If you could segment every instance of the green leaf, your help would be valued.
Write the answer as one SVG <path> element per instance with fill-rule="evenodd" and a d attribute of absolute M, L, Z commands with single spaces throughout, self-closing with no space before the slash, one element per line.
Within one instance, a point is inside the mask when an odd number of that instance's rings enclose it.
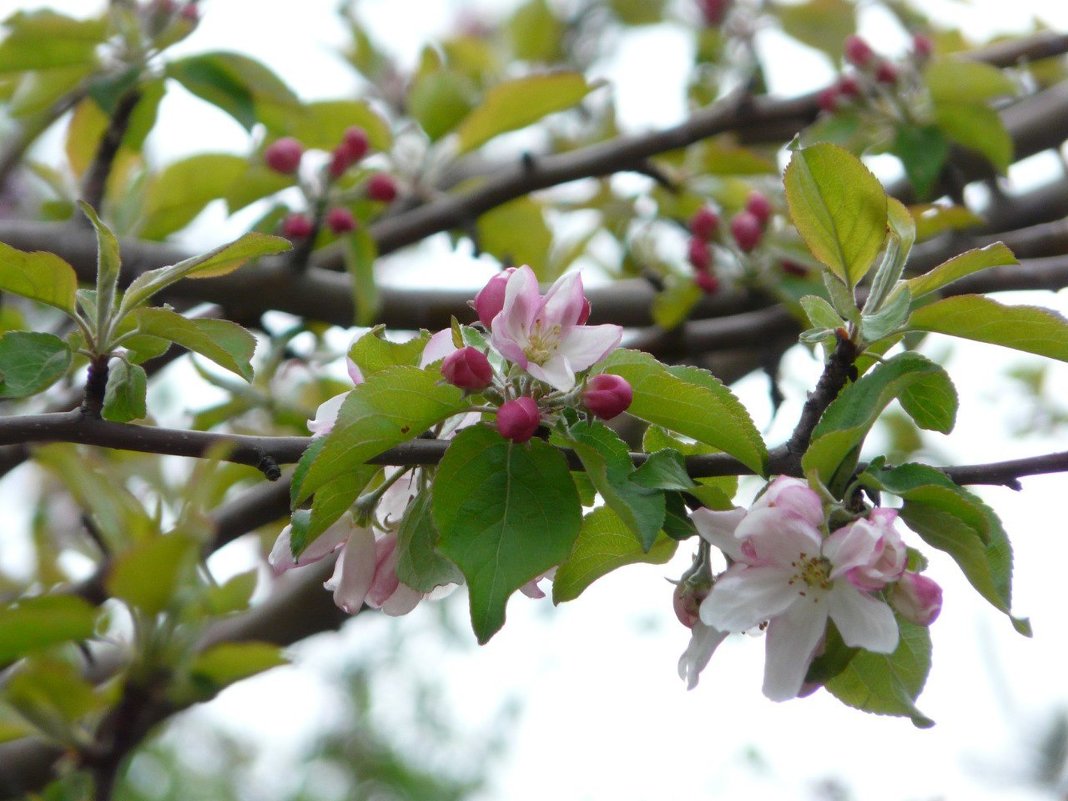
<path fill-rule="evenodd" d="M 132 420 L 145 418 L 147 414 L 146 400 L 147 386 L 147 375 L 144 369 L 138 365 L 132 365 L 120 359 L 115 361 L 109 372 L 102 413 L 104 419 L 114 422 L 128 422 Z"/>
<path fill-rule="evenodd" d="M 414 367 L 399 367 L 370 376 L 351 391 L 342 406 L 335 427 L 325 438 L 325 443 L 308 469 L 295 500 L 299 503 L 325 484 L 344 472 L 352 470 L 389 448 L 415 438 L 435 424 L 465 409 L 467 404 L 460 389 L 441 383 L 440 372 L 436 370 L 425 371 Z"/>
<path fill-rule="evenodd" d="M 527 0 L 515 12 L 506 24 L 506 30 L 516 58 L 520 60 L 551 63 L 557 60 L 561 53 L 561 43 L 564 32 L 564 23 L 555 16 L 547 0 Z"/>
<path fill-rule="evenodd" d="M 93 208 L 83 201 L 79 201 L 79 206 L 94 227 L 97 236 L 98 250 L 96 285 L 96 298 L 97 304 L 96 329 L 97 333 L 103 332 L 108 324 L 113 307 L 116 289 L 121 269 L 121 262 L 118 242 L 113 232 L 101 221 Z"/>
<path fill-rule="evenodd" d="M 966 276 L 986 269 L 1019 264 L 1018 260 L 1010 249 L 1000 241 L 981 248 L 969 250 L 938 265 L 926 273 L 907 280 L 907 285 L 913 297 L 918 298 L 952 283 Z"/>
<path fill-rule="evenodd" d="M 909 206 L 909 210 L 916 224 L 918 241 L 925 241 L 947 231 L 957 231 L 981 226 L 984 222 L 983 218 L 963 206 L 945 206 L 937 204 L 919 204 Z"/>
<path fill-rule="evenodd" d="M 929 197 L 937 183 L 949 154 L 949 145 L 945 136 L 938 126 L 931 125 L 920 127 L 909 125 L 902 125 L 898 127 L 896 136 L 890 151 L 900 159 L 905 169 L 906 175 L 918 198 L 924 199 Z"/>
<path fill-rule="evenodd" d="M 808 319 L 811 326 L 832 331 L 844 326 L 845 322 L 831 304 L 822 297 L 814 295 L 807 295 L 800 298 L 800 303 Z"/>
<path fill-rule="evenodd" d="M 734 507 L 732 500 L 738 489 L 738 476 L 720 476 L 716 477 L 704 477 L 696 479 L 696 485 L 687 490 L 688 494 L 695 496 L 704 505 L 712 509 L 727 510 Z M 647 428 L 643 438 L 643 450 L 648 453 L 654 453 L 666 449 L 671 449 L 685 456 L 707 454 L 721 452 L 717 449 L 697 442 L 687 441 L 671 435 L 659 426 L 653 425 Z M 668 500 L 669 516 L 671 511 L 670 494 Z"/>
<path fill-rule="evenodd" d="M 363 465 L 344 473 L 317 489 L 313 498 L 311 510 L 300 517 L 295 513 L 293 519 L 293 529 L 291 535 L 291 550 L 294 557 L 299 557 L 303 551 L 339 520 L 350 508 L 380 468 L 374 465 Z"/>
<path fill-rule="evenodd" d="M 808 2 L 797 4 L 775 3 L 770 10 L 779 18 L 785 32 L 790 36 L 816 49 L 824 52 L 834 60 L 840 57 L 844 38 L 855 31 L 856 21 L 856 8 L 846 0 L 808 0 Z"/>
<path fill-rule="evenodd" d="M 206 613 L 212 616 L 220 616 L 245 611 L 249 606 L 251 598 L 255 591 L 258 579 L 258 570 L 254 568 L 248 571 L 234 575 L 222 584 L 209 587 L 205 593 L 204 600 Z"/>
<path fill-rule="evenodd" d="M 231 116 L 248 131 L 261 121 L 272 131 L 287 129 L 293 114 L 300 114 L 300 101 L 288 86 L 263 64 L 247 56 L 231 52 L 214 52 L 201 54 L 168 62 L 165 73 L 180 83 L 193 94 L 213 104 Z"/>
<path fill-rule="evenodd" d="M 978 104 L 1000 97 L 1015 95 L 1016 91 L 1013 81 L 996 67 L 981 62 L 969 60 L 936 60 L 929 64 L 924 73 L 924 80 L 936 106 L 946 103 Z"/>
<path fill-rule="evenodd" d="M 224 275 L 237 269 L 249 260 L 284 252 L 291 248 L 291 242 L 280 237 L 254 232 L 246 234 L 234 241 L 218 247 L 205 254 L 186 259 L 176 264 L 144 272 L 132 281 L 124 294 L 119 311 L 120 317 L 125 315 L 160 291 L 184 278 L 204 278 Z"/>
<path fill-rule="evenodd" d="M 421 592 L 427 593 L 440 586 L 462 582 L 463 576 L 458 567 L 441 555 L 438 550 L 439 535 L 432 516 L 431 492 L 427 490 L 420 493 L 409 505 L 397 533 L 397 577 L 405 584 Z"/>
<path fill-rule="evenodd" d="M 3 21 L 8 32 L 0 44 L 0 74 L 6 73 L 96 64 L 96 48 L 107 37 L 107 22 L 103 18 L 79 20 L 48 10 L 39 10 L 28 12 L 17 12 Z"/>
<path fill-rule="evenodd" d="M 259 161 L 245 160 L 245 171 L 227 187 L 218 187 L 224 191 L 221 197 L 226 201 L 228 213 L 233 214 L 259 200 L 292 186 L 294 182 L 293 176 L 280 174 Z"/>
<path fill-rule="evenodd" d="M 1004 174 L 1013 161 L 1014 153 L 1014 143 L 999 115 L 995 110 L 980 104 L 948 103 L 938 103 L 935 109 L 935 120 L 939 128 L 953 141 L 982 155 L 1000 172 Z"/>
<path fill-rule="evenodd" d="M 365 377 L 390 368 L 400 366 L 417 366 L 430 336 L 425 332 L 404 342 L 393 342 L 384 337 L 385 326 L 378 326 L 357 339 L 351 346 L 348 352 L 348 358 L 354 362 Z"/>
<path fill-rule="evenodd" d="M 667 448 L 650 453 L 647 459 L 633 474 L 632 481 L 640 486 L 662 490 L 688 491 L 695 486 L 694 480 L 688 474 L 683 456 L 676 450 L 672 448 Z"/>
<path fill-rule="evenodd" d="M 291 509 L 296 509 L 303 498 L 308 496 L 301 495 L 300 490 L 308 471 L 326 443 L 325 437 L 318 436 L 313 438 L 299 459 L 290 483 L 290 501 Z"/>
<path fill-rule="evenodd" d="M 610 429 L 600 422 L 589 423 L 581 422 L 569 428 L 567 442 L 580 458 L 588 476 L 608 507 L 612 509 L 630 530 L 645 551 L 651 547 L 664 523 L 665 501 L 663 493 L 632 481 L 635 470 L 631 462 L 626 444 Z"/>
<path fill-rule="evenodd" d="M 21 398 L 36 394 L 46 389 L 65 375 L 71 363 L 72 354 L 67 342 L 51 334 L 21 331 L 8 331 L 0 337 L 0 398 Z"/>
<path fill-rule="evenodd" d="M 543 204 L 528 197 L 522 197 L 497 207 L 479 217 L 476 225 L 481 248 L 504 262 L 514 264 L 526 264 L 532 268 L 541 281 L 554 280 L 556 276 L 549 273 L 549 252 L 553 241 L 552 234 L 545 220 Z"/>
<path fill-rule="evenodd" d="M 938 372 L 941 368 L 919 354 L 908 352 L 893 357 L 845 388 L 829 406 L 812 432 L 810 446 L 802 458 L 802 465 L 806 472 L 816 470 L 821 480 L 829 484 L 846 459 L 858 449 L 883 410 L 893 399 L 901 395 L 909 386 Z"/>
<path fill-rule="evenodd" d="M 110 595 L 123 601 L 146 615 L 155 615 L 168 607 L 194 565 L 199 552 L 198 543 L 187 535 L 175 533 L 167 536 L 158 536 L 145 540 L 119 556 L 105 583 Z"/>
<path fill-rule="evenodd" d="M 500 134 L 525 127 L 552 113 L 569 108 L 579 103 L 595 86 L 588 83 L 582 74 L 573 72 L 557 72 L 552 74 L 533 75 L 504 82 L 491 89 L 480 104 L 458 125 L 459 153 L 467 152 Z"/>
<path fill-rule="evenodd" d="M 199 354 L 248 381 L 252 381 L 253 371 L 251 361 L 256 345 L 255 338 L 246 330 L 237 324 L 227 320 L 187 318 L 169 309 L 156 307 L 145 307 L 137 310 L 135 314 L 138 329 L 140 333 L 166 339 Z"/>
<path fill-rule="evenodd" d="M 363 128 L 367 135 L 369 144 L 376 150 L 388 151 L 392 145 L 392 134 L 388 123 L 366 102 L 354 100 L 328 100 L 308 103 L 292 115 L 291 125 L 283 133 L 296 138 L 307 148 L 330 151 L 340 143 L 347 128 L 357 126 Z"/>
<path fill-rule="evenodd" d="M 870 269 L 886 238 L 887 212 L 886 194 L 877 178 L 851 153 L 835 145 L 824 143 L 795 151 L 784 176 L 786 195 L 792 220 L 812 253 L 850 287 L 855 286 Z"/>
<path fill-rule="evenodd" d="M 189 668 L 191 677 L 202 697 L 210 697 L 227 686 L 265 671 L 289 663 L 279 646 L 271 643 L 250 641 L 238 643 L 224 643 L 210 647 L 196 656 Z"/>
<path fill-rule="evenodd" d="M 955 484 L 941 471 L 925 465 L 907 464 L 891 469 L 884 469 L 880 463 L 874 463 L 858 478 L 865 486 L 897 495 L 905 501 L 900 513 L 904 522 L 930 545 L 949 554 L 957 563 L 974 588 L 997 609 L 1009 615 L 1014 626 L 1020 633 L 1030 636 L 1030 627 L 1026 619 L 1011 618 L 1012 549 L 1007 536 L 997 515 L 976 496 Z"/>
<path fill-rule="evenodd" d="M 367 229 L 360 228 L 343 237 L 343 252 L 345 266 L 352 280 L 353 302 L 355 313 L 355 324 L 362 326 L 370 325 L 377 315 L 379 303 L 379 294 L 374 274 L 374 263 L 377 256 L 377 245 Z"/>
<path fill-rule="evenodd" d="M 1054 311 L 1032 306 L 1004 306 L 986 297 L 975 295 L 963 295 L 937 301 L 914 311 L 907 323 L 908 329 L 943 334 L 1002 346 L 1062 361 L 1068 361 L 1068 320 Z"/>
<path fill-rule="evenodd" d="M 703 294 L 702 290 L 691 280 L 671 281 L 663 291 L 659 292 L 653 300 L 651 312 L 654 322 L 660 327 L 666 330 L 673 329 L 688 319 L 690 312 L 699 302 Z"/>
<path fill-rule="evenodd" d="M 938 365 L 933 372 L 927 372 L 911 383 L 900 394 L 898 399 L 902 407 L 920 428 L 947 434 L 953 430 L 958 406 L 958 396 L 949 374 Z"/>
<path fill-rule="evenodd" d="M 882 260 L 872 280 L 867 300 L 861 312 L 870 315 L 881 311 L 884 303 L 899 287 L 899 283 L 904 267 L 916 238 L 916 226 L 907 208 L 895 198 L 887 197 L 887 216 L 889 232 Z M 906 298 L 904 312 L 907 316 L 908 301 Z"/>
<path fill-rule="evenodd" d="M 871 314 L 861 314 L 861 332 L 864 343 L 873 343 L 884 338 L 898 333 L 908 318 L 911 305 L 911 296 L 906 286 L 899 284 L 882 305 L 878 312 Z"/>
<path fill-rule="evenodd" d="M 74 596 L 45 596 L 22 599 L 0 610 L 0 663 L 6 663 L 32 652 L 64 642 L 86 640 L 93 636 L 98 610 L 81 598 Z"/>
<path fill-rule="evenodd" d="M 185 227 L 213 200 L 226 198 L 249 170 L 248 159 L 241 156 L 217 153 L 205 153 L 194 155 L 170 164 L 158 174 L 149 186 L 145 200 L 145 209 L 140 235 L 147 239 L 161 239 Z"/>
<path fill-rule="evenodd" d="M 569 556 L 559 567 L 553 582 L 553 602 L 558 604 L 574 600 L 594 581 L 623 566 L 639 563 L 664 564 L 672 558 L 677 547 L 677 542 L 661 534 L 647 551 L 636 541 L 628 526 L 609 507 L 599 507 L 584 517 L 578 537 Z"/>
<path fill-rule="evenodd" d="M 513 592 L 567 558 L 581 527 L 581 507 L 563 455 L 555 448 L 536 438 L 521 446 L 507 441 L 489 427 L 479 425 L 462 430 L 454 439 L 439 466 L 435 481 L 432 506 L 433 518 L 440 535 L 440 551 L 461 569 L 469 586 L 472 625 L 479 642 L 484 644 L 504 623 L 506 602 Z"/>
<path fill-rule="evenodd" d="M 73 739 L 70 725 L 102 705 L 102 698 L 96 695 L 93 687 L 71 664 L 55 659 L 36 657 L 29 660 L 10 678 L 4 689 L 5 700 L 21 715 L 50 736 L 73 746 Z"/>
<path fill-rule="evenodd" d="M 898 618 L 900 640 L 897 649 L 891 654 L 879 654 L 860 649 L 844 669 L 826 683 L 826 689 L 846 705 L 876 714 L 909 717 L 917 728 L 929 728 L 935 724 L 915 706 L 915 700 L 923 689 L 931 665 L 931 643 L 929 630 Z"/>
<path fill-rule="evenodd" d="M 757 473 L 763 473 L 767 452 L 762 439 L 745 408 L 721 382 L 706 371 L 690 367 L 667 367 L 648 354 L 626 349 L 618 349 L 604 363 L 604 371 L 622 376 L 631 384 L 634 395 L 629 414 L 712 446 L 736 458 Z"/>
<path fill-rule="evenodd" d="M 413 82 L 408 95 L 408 107 L 414 119 L 419 123 L 431 141 L 435 141 L 454 129 L 468 114 L 473 106 L 474 86 L 467 77 L 454 70 L 439 69 L 419 75 Z"/>
<path fill-rule="evenodd" d="M 58 256 L 48 252 L 25 252 L 0 242 L 0 290 L 10 292 L 61 309 L 70 315 L 74 315 L 77 286 L 77 274 L 69 264 Z"/>

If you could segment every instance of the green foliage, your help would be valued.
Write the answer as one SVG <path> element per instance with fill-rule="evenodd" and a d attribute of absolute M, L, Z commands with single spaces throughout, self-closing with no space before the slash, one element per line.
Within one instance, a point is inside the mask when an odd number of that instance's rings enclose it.
<path fill-rule="evenodd" d="M 215 645 L 196 656 L 189 668 L 190 678 L 201 699 L 209 698 L 231 684 L 288 662 L 277 645 L 263 642 L 240 642 Z"/>
<path fill-rule="evenodd" d="M 185 227 L 212 201 L 226 197 L 239 182 L 243 185 L 249 168 L 248 158 L 222 153 L 194 155 L 168 165 L 149 186 L 140 233 L 145 239 L 161 239 Z M 291 183 L 278 177 L 279 183 L 274 191 Z"/>
<path fill-rule="evenodd" d="M 399 366 L 417 366 L 429 338 L 425 332 L 407 341 L 398 343 L 387 339 L 383 336 L 384 326 L 378 326 L 355 341 L 349 349 L 348 356 L 359 368 L 365 378 L 386 369 Z"/>
<path fill-rule="evenodd" d="M 968 275 L 987 269 L 1004 266 L 1017 265 L 1018 261 L 1012 251 L 1002 243 L 998 242 L 981 248 L 972 249 L 949 259 L 923 274 L 907 280 L 907 285 L 913 297 L 919 298 L 950 284 Z"/>
<path fill-rule="evenodd" d="M 763 473 L 767 452 L 761 437 L 744 407 L 722 383 L 708 372 L 690 367 L 667 367 L 649 355 L 620 348 L 605 361 L 604 371 L 619 375 L 628 381 L 633 389 L 633 402 L 627 412 L 631 415 L 692 438 L 728 453 L 758 473 Z"/>
<path fill-rule="evenodd" d="M 189 536 L 179 533 L 174 533 L 167 536 L 159 536 L 144 540 L 119 556 L 105 583 L 110 595 L 127 603 L 130 607 L 147 616 L 153 616 L 167 609 L 182 590 L 188 574 L 197 558 L 198 543 Z"/>
<path fill-rule="evenodd" d="M 354 469 L 382 451 L 418 436 L 430 427 L 463 410 L 465 404 L 461 390 L 453 386 L 440 384 L 440 372 L 436 370 L 423 370 L 413 367 L 399 367 L 369 377 L 350 392 L 340 410 L 337 422 L 305 474 L 295 497 L 296 504 L 303 501 L 319 488 L 343 473 Z"/>
<path fill-rule="evenodd" d="M 510 442 L 486 426 L 473 426 L 458 433 L 437 470 L 432 505 L 434 523 L 440 533 L 440 551 L 461 569 L 469 587 L 472 625 L 479 642 L 486 643 L 504 624 L 506 601 L 517 589 L 564 560 L 570 552 L 581 527 L 581 506 L 562 453 L 537 438 L 521 446 Z"/>
<path fill-rule="evenodd" d="M 576 599 L 590 584 L 611 572 L 627 565 L 640 563 L 663 564 L 669 561 L 675 552 L 678 543 L 661 533 L 647 550 L 635 538 L 631 527 L 608 506 L 596 508 L 584 517 L 578 537 L 570 554 L 560 565 L 553 581 L 553 601 L 557 604 Z"/>
<path fill-rule="evenodd" d="M 167 308 L 139 308 L 135 314 L 138 332 L 168 340 L 199 354 L 248 381 L 254 376 L 251 361 L 255 347 L 255 338 L 241 326 L 228 320 L 187 318 Z"/>
<path fill-rule="evenodd" d="M 147 376 L 143 368 L 120 359 L 116 361 L 109 371 L 102 412 L 103 419 L 115 422 L 126 422 L 147 417 L 146 397 L 147 391 Z"/>
<path fill-rule="evenodd" d="M 377 314 L 379 302 L 379 295 L 374 275 L 374 262 L 377 256 L 377 247 L 373 239 L 366 229 L 361 228 L 343 236 L 343 251 L 345 267 L 351 278 L 356 325 L 368 325 L 373 322 Z"/>
<path fill-rule="evenodd" d="M 20 11 L 6 18 L 3 23 L 8 32 L 0 44 L 0 74 L 30 70 L 53 70 L 57 68 L 78 67 L 96 64 L 96 48 L 104 41 L 107 31 L 107 23 L 102 19 L 77 20 L 50 10 Z"/>
<path fill-rule="evenodd" d="M 922 198 L 929 198 L 940 177 L 949 153 L 949 145 L 942 126 L 929 125 L 925 126 L 903 125 L 899 127 L 890 151 L 900 159 L 905 169 L 907 178 L 918 196 Z"/>
<path fill-rule="evenodd" d="M 1068 321 L 1056 312 L 1044 308 L 1029 306 L 1005 306 L 984 296 L 965 295 L 943 299 L 915 310 L 907 321 L 907 327 L 911 330 L 945 334 L 975 341 L 998 345 L 1062 361 L 1068 361 Z"/>
<path fill-rule="evenodd" d="M 0 609 L 0 663 L 5 663 L 33 652 L 66 642 L 86 640 L 93 636 L 98 610 L 83 600 L 74 596 L 44 596 L 21 599 Z"/>
<path fill-rule="evenodd" d="M 520 198 L 499 206 L 478 218 L 477 228 L 481 245 L 486 251 L 495 255 L 503 262 L 511 264 L 526 264 L 534 270 L 540 280 L 551 280 L 556 277 L 549 272 L 549 252 L 553 238 L 545 219 L 543 204 L 530 198 Z"/>
<path fill-rule="evenodd" d="M 405 584 L 421 592 L 429 592 L 437 587 L 462 582 L 463 575 L 455 565 L 440 554 L 438 550 L 439 534 L 433 519 L 431 494 L 429 490 L 419 493 L 409 505 L 397 533 L 397 577 Z"/>
<path fill-rule="evenodd" d="M 0 398 L 21 398 L 33 395 L 46 389 L 65 375 L 71 363 L 72 355 L 70 348 L 66 342 L 51 334 L 22 331 L 9 331 L 0 336 Z"/>
<path fill-rule="evenodd" d="M 281 133 L 297 138 L 306 148 L 332 150 L 340 143 L 346 129 L 353 126 L 361 127 L 366 132 L 370 146 L 378 150 L 388 151 L 392 144 L 392 134 L 388 123 L 366 102 L 355 100 L 329 100 L 308 103 L 292 114 L 288 126 Z"/>
<path fill-rule="evenodd" d="M 795 150 L 784 177 L 790 216 L 809 249 L 833 273 L 850 287 L 855 286 L 870 269 L 884 242 L 887 223 L 887 204 L 885 192 L 878 180 L 857 158 L 842 148 L 831 144 L 819 144 Z"/>
<path fill-rule="evenodd" d="M 75 295 L 77 288 L 77 276 L 73 268 L 60 257 L 48 252 L 24 252 L 0 242 L 0 290 L 17 294 L 60 309 L 72 315 L 75 309 Z"/>

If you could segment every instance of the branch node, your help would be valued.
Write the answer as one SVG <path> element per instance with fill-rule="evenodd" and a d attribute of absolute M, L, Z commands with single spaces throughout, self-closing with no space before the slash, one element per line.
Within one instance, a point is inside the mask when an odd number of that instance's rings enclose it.
<path fill-rule="evenodd" d="M 262 472 L 269 481 L 278 481 L 281 477 L 281 470 L 276 460 L 269 454 L 265 451 L 259 450 L 257 454 L 259 459 L 255 466 Z"/>
<path fill-rule="evenodd" d="M 108 379 L 110 354 L 102 354 L 93 357 L 89 365 L 81 411 L 84 416 L 94 419 L 100 419 L 103 406 Z"/>

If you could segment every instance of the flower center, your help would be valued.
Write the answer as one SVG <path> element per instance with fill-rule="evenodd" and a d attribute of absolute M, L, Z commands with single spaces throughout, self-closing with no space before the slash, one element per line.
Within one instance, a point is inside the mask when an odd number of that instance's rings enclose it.
<path fill-rule="evenodd" d="M 803 582 L 803 586 L 798 588 L 799 595 L 806 596 L 808 589 L 829 590 L 833 584 L 830 580 L 831 565 L 828 559 L 818 554 L 811 556 L 802 552 L 797 560 L 790 563 L 796 572 L 787 584 L 792 585 Z"/>
<path fill-rule="evenodd" d="M 561 327 L 558 323 L 552 326 L 543 331 L 543 324 L 541 320 L 536 320 L 530 331 L 528 344 L 524 351 L 528 360 L 540 365 L 547 361 L 558 350 Z"/>

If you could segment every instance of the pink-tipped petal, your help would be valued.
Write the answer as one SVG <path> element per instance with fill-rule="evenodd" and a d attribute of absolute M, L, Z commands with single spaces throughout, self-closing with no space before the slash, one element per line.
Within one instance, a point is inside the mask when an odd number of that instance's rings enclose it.
<path fill-rule="evenodd" d="M 421 355 L 419 366 L 424 368 L 435 362 L 443 359 L 457 350 L 453 340 L 451 327 L 439 331 L 432 335 L 428 341 Z"/>
<path fill-rule="evenodd" d="M 741 551 L 742 541 L 735 536 L 735 532 L 739 524 L 747 515 L 747 510 L 741 507 L 726 511 L 719 511 L 703 508 L 695 510 L 692 515 L 692 519 L 700 536 L 735 561 L 743 561 L 743 556 Z"/>
<path fill-rule="evenodd" d="M 826 629 L 827 614 L 825 605 L 805 602 L 795 604 L 783 614 L 771 620 L 766 633 L 766 657 L 763 690 L 765 696 L 774 701 L 784 701 L 796 697 L 801 690 L 805 676 Z"/>
<path fill-rule="evenodd" d="M 850 646 L 863 648 L 878 653 L 892 653 L 897 646 L 899 637 L 898 626 L 891 609 L 886 603 L 858 590 L 847 582 L 837 582 L 827 598 L 829 614 L 841 633 L 844 642 Z"/>
<path fill-rule="evenodd" d="M 329 433 L 333 429 L 342 406 L 349 393 L 345 392 L 334 396 L 321 404 L 318 408 L 314 419 L 307 421 L 308 429 L 314 437 L 323 436 Z"/>
<path fill-rule="evenodd" d="M 366 599 L 374 578 L 376 566 L 375 537 L 369 528 L 359 527 L 353 531 L 339 557 L 333 575 L 324 585 L 328 590 L 332 590 L 335 604 L 349 615 L 359 613 Z"/>

